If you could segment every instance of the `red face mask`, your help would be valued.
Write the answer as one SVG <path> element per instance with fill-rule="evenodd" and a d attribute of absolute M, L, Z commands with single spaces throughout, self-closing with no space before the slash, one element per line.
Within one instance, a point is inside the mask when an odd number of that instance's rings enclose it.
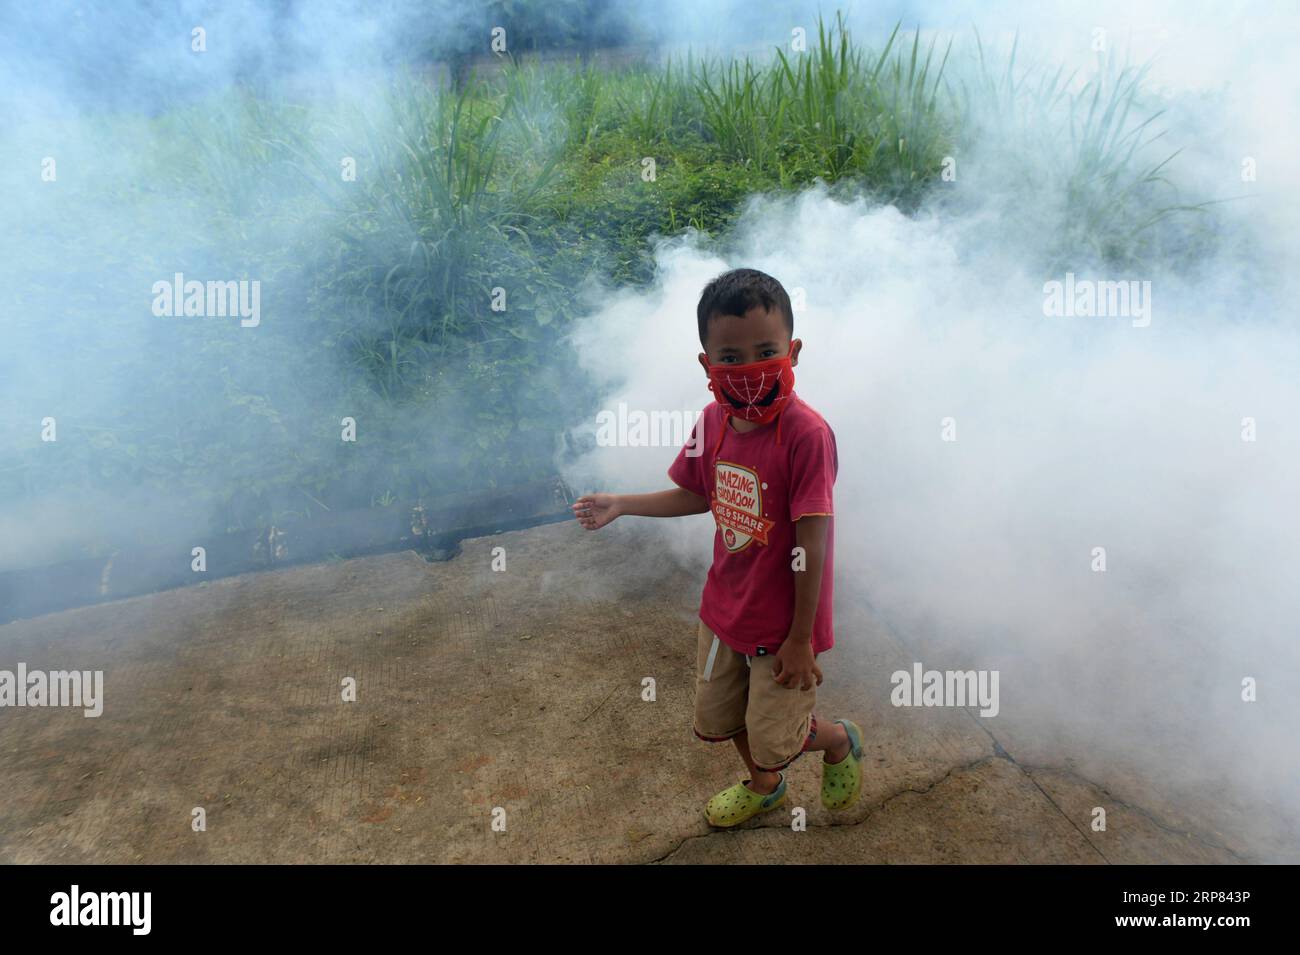
<path fill-rule="evenodd" d="M 793 390 L 794 375 L 789 356 L 740 365 L 732 364 L 708 365 L 709 388 L 727 415 L 762 424 L 772 421 L 784 408 Z"/>

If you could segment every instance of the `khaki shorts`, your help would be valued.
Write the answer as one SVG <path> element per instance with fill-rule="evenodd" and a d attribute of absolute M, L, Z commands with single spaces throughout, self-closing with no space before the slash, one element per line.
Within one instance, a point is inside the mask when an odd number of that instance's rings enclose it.
<path fill-rule="evenodd" d="M 748 657 L 724 644 L 701 620 L 698 631 L 696 692 L 693 730 L 697 737 L 708 742 L 724 741 L 748 730 L 748 743 L 753 760 L 760 769 L 773 772 L 784 768 L 802 753 L 816 737 L 816 720 L 813 710 L 816 699 L 816 683 L 806 690 L 779 685 L 772 677 L 775 654 Z"/>

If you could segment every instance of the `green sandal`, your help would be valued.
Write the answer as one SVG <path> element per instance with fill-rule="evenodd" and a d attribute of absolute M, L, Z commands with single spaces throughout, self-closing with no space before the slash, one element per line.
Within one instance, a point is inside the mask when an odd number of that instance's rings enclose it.
<path fill-rule="evenodd" d="M 772 793 L 764 795 L 748 789 L 746 784 L 750 779 L 744 779 L 710 799 L 705 810 L 705 815 L 710 827 L 729 828 L 739 825 L 756 815 L 779 807 L 786 802 L 787 788 L 785 776 L 782 771 L 779 784 Z"/>
<path fill-rule="evenodd" d="M 845 727 L 851 746 L 849 753 L 838 763 L 827 763 L 823 758 L 821 797 L 822 803 L 827 809 L 838 810 L 850 807 L 859 797 L 861 790 L 861 766 L 864 753 L 862 745 L 862 734 L 857 724 L 849 720 L 834 720 Z"/>

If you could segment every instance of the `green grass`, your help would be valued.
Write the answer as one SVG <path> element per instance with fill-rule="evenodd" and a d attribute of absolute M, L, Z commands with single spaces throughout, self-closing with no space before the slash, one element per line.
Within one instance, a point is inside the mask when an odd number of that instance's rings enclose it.
<path fill-rule="evenodd" d="M 842 23 L 837 31 L 829 31 L 820 22 L 817 45 L 806 54 L 794 55 L 778 50 L 776 67 L 758 70 L 749 61 L 704 69 L 699 74 L 698 91 L 707 133 L 728 160 L 752 166 L 773 178 L 775 187 L 786 189 L 820 178 L 829 182 L 856 176 L 881 200 L 913 207 L 932 177 L 947 146 L 938 121 L 937 100 L 943 61 L 935 65 L 932 45 L 920 60 L 920 36 L 915 37 L 909 54 L 896 50 L 897 26 L 877 55 L 871 57 L 854 47 Z"/>

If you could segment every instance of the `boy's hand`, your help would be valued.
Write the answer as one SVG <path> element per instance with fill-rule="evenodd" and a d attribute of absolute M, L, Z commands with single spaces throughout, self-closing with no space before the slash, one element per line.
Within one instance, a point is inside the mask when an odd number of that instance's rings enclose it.
<path fill-rule="evenodd" d="M 612 522 L 619 514 L 617 503 L 618 496 L 610 493 L 596 493 L 580 497 L 572 506 L 575 516 L 581 525 L 588 530 L 595 530 Z"/>
<path fill-rule="evenodd" d="M 777 653 L 773 669 L 773 677 L 776 682 L 788 688 L 807 690 L 815 684 L 819 687 L 823 681 L 822 672 L 816 663 L 810 642 L 788 638 L 783 643 Z"/>

